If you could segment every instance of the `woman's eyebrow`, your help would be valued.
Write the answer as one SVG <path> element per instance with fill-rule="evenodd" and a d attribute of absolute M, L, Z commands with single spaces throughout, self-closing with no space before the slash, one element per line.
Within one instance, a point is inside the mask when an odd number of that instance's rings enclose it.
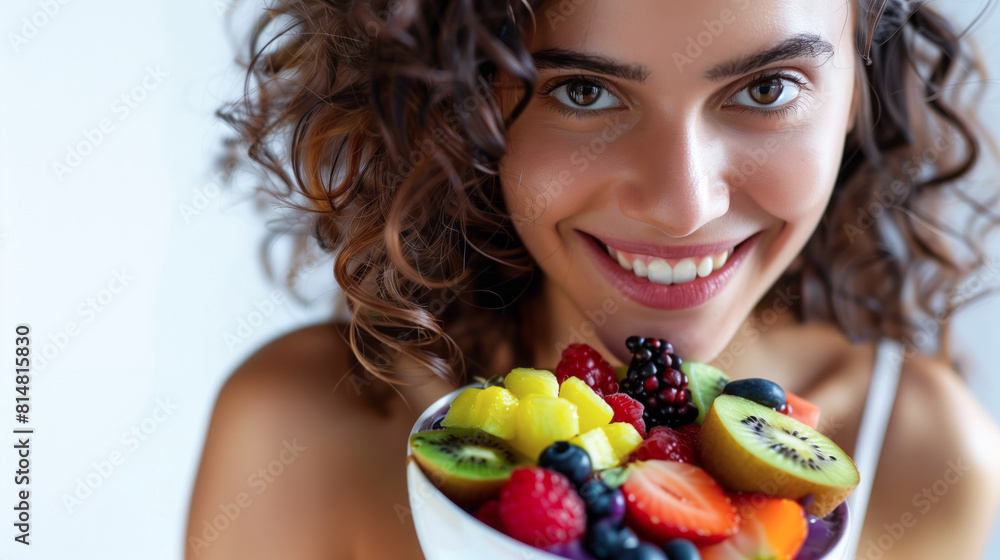
<path fill-rule="evenodd" d="M 609 75 L 622 79 L 643 84 L 651 72 L 647 66 L 640 64 L 626 64 L 604 56 L 557 48 L 541 49 L 531 55 L 537 69 L 573 69 L 582 70 Z"/>
<path fill-rule="evenodd" d="M 788 38 L 771 48 L 719 64 L 703 74 L 707 79 L 718 81 L 747 73 L 772 63 L 789 59 L 805 57 L 817 58 L 824 55 L 833 55 L 834 45 L 817 35 L 811 34 L 799 34 Z M 558 48 L 541 49 L 531 55 L 537 69 L 574 69 L 595 72 L 643 84 L 652 71 L 645 65 L 624 63 L 605 56 Z"/>
<path fill-rule="evenodd" d="M 752 54 L 743 56 L 717 65 L 706 72 L 704 76 L 708 79 L 716 81 L 739 76 L 778 61 L 804 57 L 817 58 L 824 55 L 831 55 L 835 52 L 833 45 L 816 34 L 799 34 L 790 37 L 771 48 Z"/>

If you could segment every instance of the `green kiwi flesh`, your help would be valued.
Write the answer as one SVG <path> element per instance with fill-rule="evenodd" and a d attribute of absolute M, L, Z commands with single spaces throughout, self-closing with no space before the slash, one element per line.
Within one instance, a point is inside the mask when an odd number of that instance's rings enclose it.
<path fill-rule="evenodd" d="M 437 430 L 418 432 L 410 437 L 412 455 L 432 483 L 451 499 L 462 506 L 471 506 L 498 496 L 500 488 L 509 478 L 514 468 L 531 464 L 530 460 L 511 448 L 506 442 L 486 432 L 472 428 L 449 428 Z"/>
<path fill-rule="evenodd" d="M 705 417 L 715 398 L 719 396 L 730 379 L 727 375 L 715 367 L 702 363 L 686 361 L 680 365 L 681 370 L 688 378 L 688 388 L 691 392 L 692 402 L 698 409 L 699 414 L 696 420 L 697 425 L 703 424 Z"/>
<path fill-rule="evenodd" d="M 860 478 L 856 467 L 848 455 L 827 437 L 808 426 L 788 416 L 749 400 L 734 396 L 722 395 L 716 398 L 700 432 L 701 456 L 704 467 L 729 491 L 760 492 L 796 500 L 812 495 L 813 501 L 806 507 L 809 513 L 822 517 L 834 509 L 857 485 Z"/>

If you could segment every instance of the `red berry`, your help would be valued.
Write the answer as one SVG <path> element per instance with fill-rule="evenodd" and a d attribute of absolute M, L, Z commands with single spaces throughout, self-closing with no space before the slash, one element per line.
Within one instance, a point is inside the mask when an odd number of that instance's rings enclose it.
<path fill-rule="evenodd" d="M 622 422 L 630 424 L 636 429 L 643 438 L 647 437 L 646 427 L 643 418 L 643 412 L 644 408 L 642 404 L 630 396 L 623 393 L 615 393 L 604 397 L 604 400 L 612 407 L 614 414 L 611 423 Z"/>
<path fill-rule="evenodd" d="M 671 368 L 667 370 L 666 374 L 664 376 L 665 381 L 670 385 L 677 387 L 686 385 L 688 381 L 686 377 L 683 373 L 676 369 Z"/>
<path fill-rule="evenodd" d="M 700 432 L 701 426 L 695 423 L 691 423 L 675 429 L 681 437 L 689 443 L 694 451 L 694 456 L 697 458 L 699 454 L 700 442 Z M 698 462 L 696 458 L 696 463 Z"/>
<path fill-rule="evenodd" d="M 474 514 L 474 517 L 489 526 L 501 532 L 505 532 L 500 517 L 500 504 L 499 500 L 490 500 L 481 505 Z"/>
<path fill-rule="evenodd" d="M 700 546 L 725 540 L 736 532 L 739 519 L 736 508 L 720 486 L 706 472 L 695 466 L 676 462 L 652 460 L 640 463 L 631 471 L 621 488 L 626 498 L 626 524 L 635 530 L 641 538 L 654 542 L 663 542 L 676 538 L 685 538 Z"/>
<path fill-rule="evenodd" d="M 544 549 L 559 543 L 568 543 L 583 536 L 586 529 L 585 504 L 568 479 L 562 474 L 539 467 L 519 467 L 513 471 L 510 478 L 502 487 L 500 495 L 499 516 L 506 533 L 510 536 L 528 544 Z"/>
<path fill-rule="evenodd" d="M 666 460 L 694 464 L 696 456 L 694 443 L 688 434 L 683 433 L 679 430 L 662 426 L 658 426 L 651 429 L 648 436 L 639 447 L 632 452 L 630 460 L 644 461 L 651 460 Z"/>
<path fill-rule="evenodd" d="M 633 354 L 624 379 L 620 382 L 620 391 L 644 403 L 644 421 L 647 427 L 662 426 L 677 427 L 694 422 L 700 412 L 690 399 L 690 392 L 687 388 L 688 377 L 678 369 L 683 362 L 673 353 L 673 346 L 661 339 L 648 339 L 641 337 L 629 337 L 625 344 Z"/>
<path fill-rule="evenodd" d="M 601 397 L 618 392 L 618 381 L 612 366 L 595 350 L 586 344 L 574 343 L 565 349 L 555 372 L 557 379 L 560 384 L 569 377 L 579 377 Z"/>

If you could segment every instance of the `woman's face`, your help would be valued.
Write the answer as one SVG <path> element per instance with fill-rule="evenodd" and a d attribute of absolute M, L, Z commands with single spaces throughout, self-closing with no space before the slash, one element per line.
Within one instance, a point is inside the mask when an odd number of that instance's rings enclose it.
<path fill-rule="evenodd" d="M 548 321 L 548 342 L 559 347 L 583 339 L 627 362 L 624 338 L 634 334 L 667 338 L 681 355 L 697 361 L 710 361 L 723 349 L 755 305 L 799 253 L 816 226 L 830 197 L 850 124 L 855 77 L 854 17 L 850 2 L 771 0 L 708 0 L 676 2 L 657 0 L 577 0 L 549 3 L 536 12 L 537 32 L 526 40 L 540 73 L 535 98 L 509 131 L 509 151 L 500 164 L 504 198 L 520 236 L 545 275 L 544 308 Z"/>

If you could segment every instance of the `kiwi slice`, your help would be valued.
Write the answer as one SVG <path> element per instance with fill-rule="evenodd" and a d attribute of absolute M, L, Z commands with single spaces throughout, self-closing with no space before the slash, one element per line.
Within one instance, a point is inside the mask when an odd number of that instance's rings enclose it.
<path fill-rule="evenodd" d="M 692 402 L 698 409 L 699 413 L 696 422 L 702 424 L 715 398 L 722 394 L 724 387 L 730 382 L 730 378 L 720 370 L 708 364 L 686 361 L 681 364 L 680 369 L 688 378 L 687 388 L 691 391 Z"/>
<path fill-rule="evenodd" d="M 728 491 L 755 492 L 796 500 L 813 496 L 805 511 L 819 517 L 825 517 L 850 494 L 859 482 L 859 472 L 849 456 L 825 436 L 799 421 L 752 401 L 737 396 L 721 395 L 714 400 L 700 431 L 700 457 L 703 468 L 715 477 Z"/>
<path fill-rule="evenodd" d="M 529 459 L 511 448 L 502 440 L 488 433 L 472 428 L 449 428 L 415 433 L 409 438 L 412 455 L 427 476 L 445 495 L 463 507 L 472 507 L 484 501 L 498 497 L 500 489 L 509 478 L 514 468 L 531 464 Z"/>

